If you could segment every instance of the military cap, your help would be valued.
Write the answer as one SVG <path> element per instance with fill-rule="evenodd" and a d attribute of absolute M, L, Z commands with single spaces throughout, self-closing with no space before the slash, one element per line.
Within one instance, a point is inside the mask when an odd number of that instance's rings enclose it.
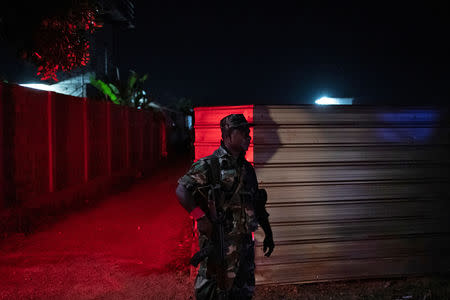
<path fill-rule="evenodd" d="M 220 126 L 222 131 L 227 130 L 233 128 L 246 127 L 253 126 L 253 124 L 248 123 L 243 114 L 230 114 L 222 119 L 220 122 Z"/>

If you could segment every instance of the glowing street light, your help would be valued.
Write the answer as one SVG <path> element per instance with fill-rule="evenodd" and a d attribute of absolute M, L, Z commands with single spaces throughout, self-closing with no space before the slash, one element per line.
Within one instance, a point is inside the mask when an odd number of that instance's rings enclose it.
<path fill-rule="evenodd" d="M 352 105 L 353 101 L 353 98 L 337 98 L 323 97 L 321 98 L 316 100 L 315 103 L 319 105 Z"/>

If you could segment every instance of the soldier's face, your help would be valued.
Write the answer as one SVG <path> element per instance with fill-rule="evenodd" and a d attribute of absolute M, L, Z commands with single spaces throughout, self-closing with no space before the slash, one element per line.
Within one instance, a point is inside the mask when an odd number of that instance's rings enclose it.
<path fill-rule="evenodd" d="M 239 152 L 245 152 L 248 150 L 250 143 L 251 138 L 250 136 L 250 132 L 249 128 L 239 128 L 232 131 L 230 136 L 229 139 L 229 147 L 231 147 L 234 151 Z"/>

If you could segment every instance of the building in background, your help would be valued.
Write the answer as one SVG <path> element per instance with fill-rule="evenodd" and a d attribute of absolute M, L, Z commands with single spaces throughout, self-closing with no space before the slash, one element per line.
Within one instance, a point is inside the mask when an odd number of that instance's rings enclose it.
<path fill-rule="evenodd" d="M 135 10 L 134 1 L 126 0 L 98 0 L 99 10 L 99 21 L 103 23 L 103 27 L 93 35 L 92 42 L 92 57 L 90 65 L 91 71 L 95 73 L 98 78 L 109 79 L 120 79 L 120 34 L 126 34 L 127 30 L 135 28 Z"/>

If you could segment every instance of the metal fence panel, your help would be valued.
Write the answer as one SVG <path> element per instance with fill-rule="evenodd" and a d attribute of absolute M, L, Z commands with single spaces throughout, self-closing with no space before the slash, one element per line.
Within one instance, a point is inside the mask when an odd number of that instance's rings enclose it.
<path fill-rule="evenodd" d="M 231 107 L 203 107 L 195 109 L 195 159 L 209 155 L 218 147 L 220 139 L 219 120 L 230 113 L 244 113 L 249 121 L 256 124 L 252 131 L 252 146 L 247 153 L 247 159 L 253 161 L 260 186 L 266 189 L 269 197 L 267 207 L 272 225 L 276 247 L 270 258 L 264 257 L 261 249 L 264 235 L 260 229 L 255 233 L 256 245 L 256 284 L 279 283 L 294 283 L 421 274 L 450 270 L 450 222 L 447 216 L 450 196 L 450 128 L 448 108 L 423 107 L 301 106 L 235 106 Z"/>
<path fill-rule="evenodd" d="M 54 146 L 55 174 L 55 190 L 62 190 L 68 187 L 80 184 L 84 182 L 84 129 L 83 118 L 79 117 L 83 115 L 84 100 L 79 98 L 53 93 L 52 96 L 54 104 L 54 133 L 55 131 Z"/>
<path fill-rule="evenodd" d="M 267 207 L 273 227 L 276 248 L 270 259 L 264 257 L 261 248 L 264 234 L 259 230 L 256 235 L 257 284 L 305 282 L 406 275 L 450 270 L 450 225 L 445 213 L 449 207 L 449 117 L 448 110 L 425 107 L 373 107 L 257 106 L 254 113 L 255 167 L 261 187 L 266 188 L 269 196 Z"/>
<path fill-rule="evenodd" d="M 49 93 L 30 89 L 24 89 L 18 86 L 12 86 L 13 100 L 15 105 L 14 136 L 14 183 L 16 187 L 16 203 L 22 203 L 33 198 L 41 195 L 50 191 L 49 176 L 50 176 L 49 145 L 49 117 L 50 113 L 49 100 Z"/>
<path fill-rule="evenodd" d="M 108 175 L 108 155 L 107 114 L 107 106 L 106 102 L 96 102 L 92 101 L 87 103 L 88 143 L 89 154 L 88 155 L 88 171 L 89 180 L 96 178 L 96 177 Z"/>
<path fill-rule="evenodd" d="M 122 106 L 110 104 L 111 114 L 110 124 L 111 128 L 111 158 L 112 172 L 118 171 L 127 168 L 127 146 L 128 142 L 127 135 L 128 128 L 127 115 L 127 108 Z"/>

